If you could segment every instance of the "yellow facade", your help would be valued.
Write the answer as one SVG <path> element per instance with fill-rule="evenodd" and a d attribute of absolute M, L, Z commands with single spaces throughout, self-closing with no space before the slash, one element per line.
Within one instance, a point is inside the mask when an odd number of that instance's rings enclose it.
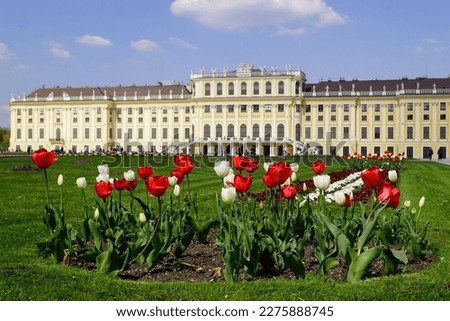
<path fill-rule="evenodd" d="M 63 149 L 68 153 L 121 151 L 147 153 L 172 153 L 181 152 L 210 155 L 240 154 L 275 156 L 287 154 L 310 153 L 347 155 L 351 153 L 381 153 L 387 150 L 415 158 L 426 158 L 428 149 L 433 148 L 435 158 L 439 147 L 446 159 L 449 145 L 450 105 L 450 78 L 432 78 L 361 81 L 330 81 L 308 84 L 304 73 L 300 70 L 256 68 L 248 64 L 242 64 L 235 70 L 192 73 L 190 86 L 178 84 L 120 87 L 40 88 L 24 97 L 13 97 L 10 104 L 11 120 L 11 149 L 25 151 L 43 147 L 49 149 Z"/>

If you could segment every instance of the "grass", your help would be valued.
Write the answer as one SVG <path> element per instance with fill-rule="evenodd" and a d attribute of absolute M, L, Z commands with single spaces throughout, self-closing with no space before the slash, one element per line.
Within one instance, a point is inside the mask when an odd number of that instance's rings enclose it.
<path fill-rule="evenodd" d="M 426 195 L 426 202 L 421 219 L 422 223 L 430 220 L 429 242 L 439 258 L 429 268 L 416 273 L 371 279 L 352 284 L 324 279 L 310 273 L 304 280 L 287 280 L 249 281 L 230 284 L 223 282 L 198 283 L 182 282 L 140 282 L 117 279 L 76 268 L 60 265 L 38 256 L 35 244 L 47 238 L 42 219 L 45 195 L 42 173 L 37 171 L 11 171 L 16 166 L 33 165 L 29 157 L 0 158 L 0 300 L 72 300 L 76 301 L 93 300 L 130 300 L 134 301 L 149 300 L 279 300 L 283 301 L 314 300 L 450 300 L 450 241 L 450 212 L 448 200 L 450 166 L 432 162 L 408 161 L 406 170 L 402 171 L 399 185 L 402 193 L 401 202 L 409 198 L 415 206 L 422 195 Z M 156 174 L 168 174 L 174 168 L 170 158 L 145 159 L 141 157 L 119 158 L 90 157 L 63 157 L 49 169 L 51 196 L 56 202 L 59 193 L 55 180 L 60 173 L 64 174 L 64 194 L 67 219 L 76 226 L 83 216 L 81 192 L 76 188 L 75 181 L 78 176 L 85 176 L 90 184 L 87 190 L 88 203 L 94 207 L 96 197 L 92 186 L 97 175 L 97 167 L 103 160 L 109 163 L 112 177 L 119 177 L 130 168 L 135 169 L 149 161 Z M 197 159 L 196 163 L 202 165 L 190 175 L 190 187 L 197 191 L 202 217 L 206 219 L 215 214 L 215 194 L 220 191 L 220 180 L 211 168 L 215 160 Z M 263 189 L 261 178 L 263 171 L 260 167 L 256 173 L 252 191 L 259 191 Z M 299 173 L 300 179 L 311 178 L 312 172 L 302 163 Z M 143 185 L 140 181 L 136 193 L 138 197 L 145 198 Z M 339 164 L 328 167 L 327 171 L 338 169 Z"/>

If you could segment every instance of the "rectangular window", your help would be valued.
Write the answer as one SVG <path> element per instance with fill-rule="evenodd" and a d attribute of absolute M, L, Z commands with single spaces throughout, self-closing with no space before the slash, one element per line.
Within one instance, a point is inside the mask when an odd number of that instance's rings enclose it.
<path fill-rule="evenodd" d="M 33 137 L 33 132 L 32 128 L 29 128 L 28 131 L 28 139 L 32 139 Z"/>
<path fill-rule="evenodd" d="M 319 115 L 318 117 L 318 121 L 321 121 L 322 123 L 323 119 L 323 115 Z"/>
<path fill-rule="evenodd" d="M 440 111 L 446 111 L 446 103 L 445 102 L 441 102 L 440 105 Z"/>
<path fill-rule="evenodd" d="M 163 122 L 167 122 L 168 121 L 168 117 L 163 117 Z"/>
<path fill-rule="evenodd" d="M 429 114 L 424 114 L 423 116 L 423 120 L 429 120 Z"/>
<path fill-rule="evenodd" d="M 374 138 L 376 139 L 380 139 L 380 127 L 374 127 Z"/>
<path fill-rule="evenodd" d="M 363 139 L 367 139 L 367 127 L 361 127 L 361 138 Z"/>
<path fill-rule="evenodd" d="M 102 130 L 101 128 L 97 128 L 96 131 L 96 137 L 97 139 L 101 139 L 102 137 Z"/>
<path fill-rule="evenodd" d="M 423 139 L 429 139 L 430 137 L 430 128 L 428 126 L 424 126 L 423 129 Z"/>
<path fill-rule="evenodd" d="M 394 139 L 394 127 L 387 127 L 387 138 L 390 139 Z"/>
<path fill-rule="evenodd" d="M 227 105 L 227 108 L 228 112 L 232 113 L 233 111 L 234 113 L 234 105 Z"/>
<path fill-rule="evenodd" d="M 411 126 L 407 126 L 407 139 L 413 139 L 413 127 Z"/>
<path fill-rule="evenodd" d="M 174 128 L 173 131 L 173 136 L 174 140 L 178 140 L 179 138 L 179 130 L 178 128 Z"/>
<path fill-rule="evenodd" d="M 155 128 L 151 128 L 151 135 L 152 139 L 156 139 L 157 137 L 157 129 Z"/>
<path fill-rule="evenodd" d="M 446 128 L 448 127 L 444 126 L 440 126 L 440 130 L 439 139 L 446 139 Z"/>
<path fill-rule="evenodd" d="M 361 121 L 367 121 L 367 115 L 362 115 L 361 117 Z"/>
<path fill-rule="evenodd" d="M 185 139 L 189 139 L 190 137 L 190 128 L 185 128 Z"/>
<path fill-rule="evenodd" d="M 423 111 L 428 111 L 430 110 L 430 106 L 429 102 L 424 102 L 423 105 Z"/>
<path fill-rule="evenodd" d="M 330 121 L 331 120 L 333 122 L 337 121 L 336 120 L 336 115 L 331 115 Z"/>
<path fill-rule="evenodd" d="M 295 104 L 295 112 L 301 112 L 301 105 L 299 104 Z"/>
<path fill-rule="evenodd" d="M 133 111 L 132 107 L 128 107 L 127 111 L 128 109 L 128 115 L 132 115 Z"/>
<path fill-rule="evenodd" d="M 138 110 L 138 114 L 141 115 L 143 114 L 143 107 L 139 107 Z"/>
<path fill-rule="evenodd" d="M 102 117 L 97 117 L 97 121 L 98 123 L 102 121 L 101 118 Z"/>
<path fill-rule="evenodd" d="M 252 108 L 253 112 L 259 112 L 259 105 L 253 105 Z"/>
<path fill-rule="evenodd" d="M 374 120 L 376 121 L 380 121 L 381 117 L 380 119 L 380 115 L 375 115 Z"/>
<path fill-rule="evenodd" d="M 84 112 L 87 116 L 89 113 L 89 107 L 85 107 L 84 110 Z"/>
<path fill-rule="evenodd" d="M 318 107 L 318 112 L 323 112 L 324 110 L 324 106 L 321 104 L 319 104 Z"/>
<path fill-rule="evenodd" d="M 175 123 L 179 122 L 179 117 L 174 117 L 173 121 L 174 119 L 174 122 L 177 122 Z"/>
<path fill-rule="evenodd" d="M 446 114 L 440 114 L 440 120 L 446 120 Z"/>
<path fill-rule="evenodd" d="M 278 112 L 284 112 L 284 104 L 278 104 L 277 106 Z"/>
<path fill-rule="evenodd" d="M 305 127 L 305 139 L 311 139 L 311 127 Z"/>
<path fill-rule="evenodd" d="M 413 120 L 413 114 L 408 114 L 407 116 L 407 120 Z"/>
<path fill-rule="evenodd" d="M 362 104 L 361 107 L 361 112 L 367 112 L 367 104 Z"/>
<path fill-rule="evenodd" d="M 344 112 L 349 112 L 349 108 L 350 108 L 349 104 L 344 104 Z"/>
<path fill-rule="evenodd" d="M 157 120 L 157 118 L 156 117 L 152 117 L 152 122 L 156 122 Z"/>
<path fill-rule="evenodd" d="M 393 121 L 394 120 L 394 116 L 392 115 L 388 115 L 388 121 Z"/>
<path fill-rule="evenodd" d="M 350 127 L 343 127 L 343 138 L 345 139 L 349 139 L 349 133 Z"/>
<path fill-rule="evenodd" d="M 206 113 L 210 113 L 210 105 L 205 105 L 204 108 L 204 112 Z"/>
<path fill-rule="evenodd" d="M 157 108 L 156 107 L 152 107 L 151 109 L 151 113 L 154 114 L 158 113 L 157 112 Z"/>
<path fill-rule="evenodd" d="M 72 133 L 72 138 L 74 139 L 78 139 L 78 130 L 77 128 L 73 128 Z"/>
<path fill-rule="evenodd" d="M 222 113 L 222 105 L 216 105 L 216 113 Z"/>
<path fill-rule="evenodd" d="M 33 115 L 33 111 L 30 107 L 28 110 L 28 115 L 31 116 Z"/>
<path fill-rule="evenodd" d="M 317 130 L 317 138 L 319 139 L 323 139 L 324 137 L 324 128 L 322 127 L 318 127 Z"/>
<path fill-rule="evenodd" d="M 345 121 L 349 121 L 350 119 L 349 120 L 349 115 L 344 115 L 343 121 L 344 120 Z"/>
<path fill-rule="evenodd" d="M 17 109 L 17 116 L 20 116 L 21 114 L 21 109 Z"/>
<path fill-rule="evenodd" d="M 394 104 L 388 104 L 388 112 L 393 112 L 394 110 Z"/>
<path fill-rule="evenodd" d="M 90 137 L 89 136 L 90 132 L 89 134 L 89 128 L 85 128 L 84 135 L 84 139 L 89 139 Z"/>
<path fill-rule="evenodd" d="M 138 139 L 143 139 L 144 131 L 144 129 L 142 128 L 138 128 Z"/>
<path fill-rule="evenodd" d="M 133 132 L 132 128 L 129 128 L 128 131 L 128 138 L 129 140 L 133 139 Z"/>
<path fill-rule="evenodd" d="M 168 112 L 168 111 L 167 107 L 163 107 L 162 110 L 163 110 L 163 114 L 167 114 Z"/>
<path fill-rule="evenodd" d="M 240 105 L 240 111 L 243 112 L 247 112 L 247 105 Z"/>
<path fill-rule="evenodd" d="M 380 112 L 381 108 L 380 104 L 375 104 L 374 107 L 374 111 L 376 112 Z"/>
<path fill-rule="evenodd" d="M 163 128 L 163 137 L 161 138 L 166 139 L 168 138 L 168 128 Z"/>
<path fill-rule="evenodd" d="M 117 130 L 117 139 L 122 139 L 122 130 L 123 129 L 119 128 Z"/>
<path fill-rule="evenodd" d="M 310 106 L 309 104 L 305 106 L 305 112 L 307 113 L 311 112 L 311 104 Z"/>
<path fill-rule="evenodd" d="M 413 103 L 412 102 L 408 102 L 407 105 L 407 111 L 413 111 Z"/>
<path fill-rule="evenodd" d="M 272 105 L 270 104 L 266 104 L 264 105 L 265 111 L 266 112 L 271 112 L 272 108 Z"/>
<path fill-rule="evenodd" d="M 16 135 L 17 139 L 21 139 L 21 130 L 19 127 L 16 131 Z"/>
<path fill-rule="evenodd" d="M 39 131 L 39 139 L 44 139 L 44 128 L 40 128 Z"/>
<path fill-rule="evenodd" d="M 97 114 L 101 114 L 102 108 L 101 107 L 97 107 Z"/>
<path fill-rule="evenodd" d="M 330 129 L 330 138 L 332 139 L 336 139 L 337 135 L 336 134 L 337 132 L 336 127 L 332 126 Z"/>
<path fill-rule="evenodd" d="M 331 104 L 330 108 L 331 112 L 336 112 L 336 104 Z"/>

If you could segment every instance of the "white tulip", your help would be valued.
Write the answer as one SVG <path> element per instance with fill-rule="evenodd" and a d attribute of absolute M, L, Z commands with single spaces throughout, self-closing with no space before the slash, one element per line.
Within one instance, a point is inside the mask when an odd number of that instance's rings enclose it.
<path fill-rule="evenodd" d="M 404 203 L 404 207 L 407 208 L 409 208 L 411 205 L 411 201 L 410 200 L 406 200 Z"/>
<path fill-rule="evenodd" d="M 419 208 L 422 208 L 424 206 L 425 202 L 425 196 L 422 196 L 419 201 Z"/>
<path fill-rule="evenodd" d="M 321 190 L 325 191 L 326 190 L 329 188 L 331 181 L 331 179 L 329 175 L 318 175 L 313 177 L 314 185 Z"/>
<path fill-rule="evenodd" d="M 180 194 L 180 187 L 177 183 L 174 187 L 173 193 L 177 198 Z"/>
<path fill-rule="evenodd" d="M 297 172 L 299 168 L 299 164 L 297 163 L 291 163 L 290 166 L 293 172 Z"/>
<path fill-rule="evenodd" d="M 230 185 L 234 184 L 234 179 L 235 175 L 234 174 L 231 174 L 227 175 L 227 176 L 223 178 L 223 182 L 225 187 L 232 186 Z"/>
<path fill-rule="evenodd" d="M 214 169 L 217 175 L 222 178 L 228 175 L 231 168 L 230 163 L 231 162 L 227 161 L 223 160 L 224 161 L 219 161 L 215 162 Z"/>
<path fill-rule="evenodd" d="M 100 174 L 96 177 L 96 181 L 98 182 L 102 181 L 107 182 L 110 180 L 109 174 Z"/>
<path fill-rule="evenodd" d="M 222 189 L 221 196 L 224 203 L 231 203 L 236 199 L 237 193 L 235 188 L 233 187 L 225 187 L 223 188 Z"/>
<path fill-rule="evenodd" d="M 344 205 L 346 201 L 346 197 L 345 193 L 341 190 L 334 192 L 334 197 L 335 201 L 338 205 L 342 206 Z"/>
<path fill-rule="evenodd" d="M 85 177 L 78 177 L 76 181 L 76 185 L 81 189 L 85 189 L 87 185 L 87 181 L 86 181 Z"/>
<path fill-rule="evenodd" d="M 107 164 L 105 164 L 97 166 L 99 174 L 108 174 L 109 176 L 109 168 Z"/>
<path fill-rule="evenodd" d="M 395 182 L 396 182 L 398 178 L 397 173 L 395 170 L 390 170 L 388 173 L 388 177 L 390 181 L 394 183 Z"/>
<path fill-rule="evenodd" d="M 172 176 L 168 178 L 169 184 L 171 186 L 172 186 L 176 185 L 178 180 L 176 176 Z"/>
<path fill-rule="evenodd" d="M 134 181 L 135 179 L 135 172 L 133 170 L 129 170 L 123 174 L 125 179 L 130 182 Z"/>
<path fill-rule="evenodd" d="M 58 177 L 57 182 L 58 186 L 62 186 L 63 184 L 63 176 L 61 173 Z"/>
<path fill-rule="evenodd" d="M 139 220 L 141 223 L 145 223 L 147 220 L 147 219 L 144 213 L 143 212 L 139 214 Z"/>

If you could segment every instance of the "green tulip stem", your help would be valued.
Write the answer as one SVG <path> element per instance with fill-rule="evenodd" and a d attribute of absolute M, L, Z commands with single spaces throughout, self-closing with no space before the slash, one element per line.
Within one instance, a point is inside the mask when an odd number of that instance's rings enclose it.
<path fill-rule="evenodd" d="M 47 206 L 51 205 L 50 204 L 49 199 L 49 193 L 48 178 L 46 169 L 44 169 L 45 184 L 46 188 L 46 194 Z"/>

